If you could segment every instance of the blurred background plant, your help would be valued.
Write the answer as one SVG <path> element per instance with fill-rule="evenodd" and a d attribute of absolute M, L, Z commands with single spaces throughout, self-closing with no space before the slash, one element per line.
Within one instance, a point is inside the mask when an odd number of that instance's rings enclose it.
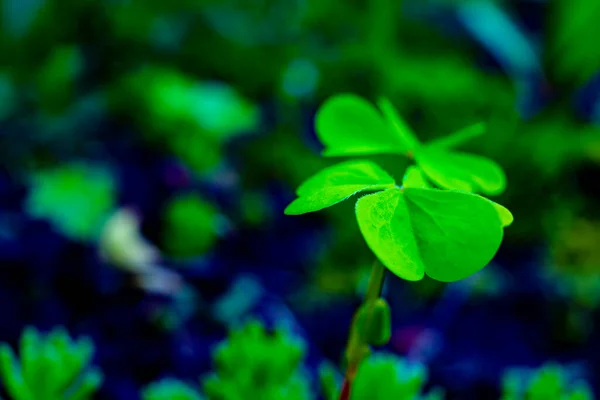
<path fill-rule="evenodd" d="M 46 333 L 61 325 L 75 336 L 88 336 L 95 345 L 94 361 L 105 377 L 91 399 L 134 400 L 154 381 L 154 393 L 173 392 L 185 399 L 202 395 L 197 379 L 214 370 L 212 349 L 250 315 L 261 319 L 269 332 L 276 325 L 304 341 L 306 391 L 320 396 L 318 368 L 328 362 L 335 388 L 351 318 L 364 292 L 373 256 L 361 238 L 351 204 L 340 204 L 314 216 L 285 217 L 282 212 L 303 179 L 340 160 L 324 159 L 314 131 L 314 112 L 330 95 L 353 92 L 371 101 L 386 95 L 424 142 L 481 121 L 488 132 L 459 149 L 492 158 L 506 169 L 509 189 L 496 199 L 516 216 L 498 255 L 487 268 L 466 281 L 446 285 L 427 279 L 413 285 L 390 278 L 383 289 L 392 309 L 392 340 L 383 350 L 428 369 L 426 388 L 413 394 L 431 393 L 429 385 L 444 388 L 445 399 L 484 399 L 502 396 L 501 375 L 512 365 L 536 367 L 550 360 L 577 368 L 593 393 L 600 389 L 599 310 L 600 261 L 598 246 L 600 147 L 600 51 L 595 42 L 600 11 L 597 0 L 378 0 L 353 2 L 305 0 L 182 0 L 178 1 L 0 0 L 0 300 L 3 310 L 0 340 L 15 346 L 27 325 Z M 409 163 L 396 157 L 370 157 L 398 180 Z M 381 369 L 405 382 L 411 373 L 378 358 Z M 0 388 L 2 398 L 14 395 L 5 377 Z M 172 382 L 194 382 L 192 393 Z"/>
<path fill-rule="evenodd" d="M 5 344 L 0 348 L 0 370 L 3 383 L 12 400 L 40 399 L 73 400 L 79 400 L 90 399 L 100 386 L 103 380 L 101 372 L 96 368 L 89 368 L 87 364 L 91 361 L 94 350 L 93 343 L 86 337 L 74 342 L 63 328 L 57 328 L 42 337 L 35 328 L 26 328 L 20 340 L 20 361 L 16 357 L 9 345 Z"/>

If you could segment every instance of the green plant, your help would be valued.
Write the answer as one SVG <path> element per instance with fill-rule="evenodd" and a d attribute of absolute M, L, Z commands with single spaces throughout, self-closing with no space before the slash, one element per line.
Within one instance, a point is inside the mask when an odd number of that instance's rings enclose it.
<path fill-rule="evenodd" d="M 81 400 L 90 399 L 101 384 L 103 379 L 102 374 L 98 369 L 86 367 L 92 358 L 94 350 L 94 345 L 88 338 L 82 338 L 74 342 L 63 328 L 56 328 L 44 337 L 35 328 L 26 328 L 21 336 L 20 347 L 20 363 L 8 344 L 1 344 L 0 349 L 0 373 L 5 387 L 12 400 Z"/>
<path fill-rule="evenodd" d="M 214 352 L 215 373 L 204 381 L 203 386 L 204 393 L 209 400 L 239 400 L 249 398 L 260 400 L 306 400 L 312 398 L 307 378 L 301 370 L 301 366 L 305 352 L 305 343 L 281 330 L 277 330 L 272 333 L 267 332 L 264 326 L 256 321 L 252 321 L 240 328 L 233 330 L 230 334 L 227 341 L 223 342 Z"/>
<path fill-rule="evenodd" d="M 545 400 L 549 399 L 566 400 L 592 400 L 595 398 L 593 393 L 587 383 L 583 381 L 571 379 L 566 369 L 554 363 L 547 363 L 541 367 L 531 371 L 527 371 L 515 368 L 508 369 L 503 376 L 502 387 L 502 400 Z"/>
<path fill-rule="evenodd" d="M 362 197 L 356 203 L 356 214 L 359 227 L 368 245 L 379 260 L 373 267 L 363 306 L 358 311 L 353 320 L 346 354 L 348 365 L 346 376 L 347 384 L 351 383 L 361 362 L 370 352 L 369 345 L 382 345 L 388 340 L 390 326 L 388 305 L 379 298 L 385 275 L 385 267 L 399 277 L 411 281 L 421 280 L 425 275 L 442 282 L 451 282 L 466 278 L 487 265 L 499 249 L 503 236 L 503 229 L 514 221 L 512 215 L 505 207 L 475 193 L 498 195 L 506 188 L 506 177 L 501 167 L 491 160 L 479 156 L 458 152 L 453 149 L 483 132 L 483 125 L 476 124 L 452 135 L 422 144 L 387 99 L 378 101 L 381 112 L 360 97 L 350 94 L 341 94 L 331 98 L 322 105 L 316 116 L 316 131 L 325 148 L 324 156 L 348 156 L 386 154 L 404 155 L 415 161 L 416 165 L 408 168 L 400 184 L 390 175 L 373 162 L 364 160 L 348 161 L 326 168 L 304 182 L 297 190 L 298 197 L 284 210 L 287 215 L 297 215 L 320 210 L 332 206 L 361 192 L 376 192 Z"/>
<path fill-rule="evenodd" d="M 426 367 L 419 363 L 411 363 L 404 359 L 391 354 L 376 354 L 360 365 L 352 387 L 351 400 L 393 400 L 397 399 L 424 400 L 441 400 L 445 397 L 440 389 L 435 389 L 426 395 L 422 393 L 427 380 L 428 371 Z"/>
<path fill-rule="evenodd" d="M 241 400 L 245 399 L 268 400 L 308 400 L 313 398 L 309 382 L 301 367 L 305 351 L 304 342 L 279 329 L 269 333 L 259 321 L 251 321 L 230 332 L 227 340 L 223 341 L 213 352 L 214 372 L 202 381 L 203 396 L 210 400 Z M 182 382 L 171 379 L 149 385 L 142 393 L 143 400 L 197 400 L 202 398 L 194 388 Z"/>
<path fill-rule="evenodd" d="M 401 357 L 388 353 L 376 353 L 371 357 L 365 360 L 358 369 L 353 385 L 353 389 L 349 400 L 395 400 L 399 399 L 414 400 L 440 400 L 444 398 L 444 392 L 439 388 L 435 388 L 427 394 L 423 393 L 428 377 L 428 368 L 420 362 L 411 362 Z M 328 363 L 323 363 L 318 370 L 321 383 L 321 390 L 326 400 L 333 400 L 339 397 L 339 386 L 336 380 L 336 369 Z"/>

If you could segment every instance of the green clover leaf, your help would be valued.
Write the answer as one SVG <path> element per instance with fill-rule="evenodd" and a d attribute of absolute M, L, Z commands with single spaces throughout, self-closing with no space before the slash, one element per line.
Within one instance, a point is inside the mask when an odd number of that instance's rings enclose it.
<path fill-rule="evenodd" d="M 490 195 L 500 194 L 506 188 L 506 177 L 501 167 L 493 161 L 480 156 L 456 152 L 452 149 L 483 133 L 485 126 L 481 123 L 475 124 L 455 133 L 422 145 L 405 122 L 401 118 L 392 104 L 384 97 L 377 102 L 381 112 L 361 97 L 350 94 L 340 94 L 332 97 L 325 102 L 316 115 L 316 130 L 319 138 L 325 146 L 324 156 L 341 156 L 387 154 L 401 154 L 413 157 L 425 175 L 440 188 L 484 193 Z"/>
<path fill-rule="evenodd" d="M 361 97 L 351 94 L 341 94 L 329 98 L 321 107 L 316 115 L 315 124 L 318 137 L 325 146 L 324 156 L 342 156 L 363 155 L 387 153 L 404 153 L 409 149 L 402 137 L 383 117 L 377 109 Z"/>
<path fill-rule="evenodd" d="M 491 195 L 496 195 L 502 193 L 506 186 L 506 177 L 501 167 L 493 161 L 484 157 L 463 153 L 447 151 L 436 147 L 424 147 L 416 156 L 417 163 L 428 177 L 440 187 L 448 189 L 459 190 L 471 192 L 479 192 Z"/>
<path fill-rule="evenodd" d="M 462 279 L 478 271 L 490 262 L 497 251 L 503 238 L 503 222 L 499 216 L 499 211 L 490 200 L 474 194 L 452 191 L 445 191 L 434 189 L 407 188 L 403 189 L 392 189 L 362 197 L 357 201 L 356 212 L 359 226 L 368 245 L 385 266 L 396 275 L 406 280 L 415 281 L 422 279 L 425 274 L 438 281 L 451 282 Z"/>
<path fill-rule="evenodd" d="M 361 191 L 370 190 L 379 190 L 395 186 L 395 180 L 376 164 L 368 161 L 348 161 L 326 168 L 304 182 L 297 190 L 298 198 L 291 203 L 285 210 L 286 215 L 297 215 L 320 210 L 329 207 L 342 201 Z"/>

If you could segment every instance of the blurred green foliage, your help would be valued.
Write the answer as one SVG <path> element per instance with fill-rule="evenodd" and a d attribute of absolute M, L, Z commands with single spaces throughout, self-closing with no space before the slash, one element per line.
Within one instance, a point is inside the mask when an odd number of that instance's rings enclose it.
<path fill-rule="evenodd" d="M 269 333 L 261 322 L 253 320 L 231 331 L 227 339 L 213 351 L 214 373 L 203 379 L 202 386 L 204 396 L 210 400 L 240 400 L 250 398 L 260 400 L 308 400 L 313 398 L 308 377 L 302 368 L 305 350 L 305 343 L 280 329 Z M 175 380 L 169 379 L 148 386 L 143 392 L 143 400 L 169 400 L 177 398 L 195 400 L 202 398 L 191 386 Z"/>
<path fill-rule="evenodd" d="M 36 81 L 38 100 L 41 108 L 51 113 L 59 113 L 65 110 L 73 101 L 76 93 L 75 80 L 81 72 L 83 65 L 82 53 L 76 47 L 68 46 L 55 48 L 38 72 Z"/>
<path fill-rule="evenodd" d="M 394 400 L 398 399 L 423 400 L 443 400 L 444 392 L 437 388 L 425 395 L 424 388 L 428 378 L 428 372 L 426 367 L 419 363 L 412 363 L 400 357 L 384 353 L 375 353 L 361 364 L 352 385 L 350 400 Z"/>
<path fill-rule="evenodd" d="M 39 170 L 33 174 L 30 191 L 25 206 L 28 213 L 34 217 L 49 220 L 58 231 L 73 239 L 86 241 L 98 239 L 103 224 L 113 209 L 116 199 L 116 183 L 110 171 L 100 166 L 88 165 L 80 163 L 65 164 L 47 169 Z"/>
<path fill-rule="evenodd" d="M 549 28 L 547 34 L 548 45 L 545 49 L 546 60 L 553 70 L 555 79 L 564 84 L 568 84 L 572 87 L 582 85 L 600 70 L 600 50 L 590 38 L 597 34 L 597 22 L 600 18 L 600 4 L 594 0 L 572 0 L 570 1 L 555 1 L 549 2 L 547 23 Z"/>
<path fill-rule="evenodd" d="M 546 400 L 550 399 L 565 400 L 592 400 L 596 398 L 586 382 L 582 381 L 572 381 L 567 370 L 559 365 L 554 363 L 548 363 L 538 369 L 531 371 L 526 371 L 519 369 L 511 369 L 507 370 L 504 376 L 502 385 L 503 391 L 501 400 Z"/>
<path fill-rule="evenodd" d="M 184 258 L 202 255 L 210 249 L 217 239 L 218 210 L 209 202 L 194 194 L 187 194 L 173 198 L 165 207 L 163 217 L 162 242 L 165 253 L 171 256 Z"/>
<path fill-rule="evenodd" d="M 141 396 L 143 400 L 202 400 L 202 396 L 188 385 L 180 381 L 173 379 L 165 379 L 151 384 L 144 388 Z"/>
<path fill-rule="evenodd" d="M 264 400 L 303 400 L 312 398 L 308 378 L 302 370 L 302 363 L 305 351 L 305 344 L 281 330 L 277 330 L 271 333 L 266 331 L 265 326 L 253 320 L 240 328 L 233 330 L 226 341 L 215 350 L 214 357 L 215 373 L 204 381 L 203 390 L 208 399 L 215 400 L 235 400 L 249 397 Z"/>
<path fill-rule="evenodd" d="M 35 328 L 27 328 L 23 332 L 20 343 L 20 363 L 8 344 L 3 344 L 0 348 L 0 372 L 4 386 L 13 400 L 86 400 L 91 399 L 94 393 L 100 386 L 103 380 L 103 375 L 98 369 L 88 367 L 94 353 L 94 344 L 88 339 L 84 337 L 74 342 L 63 328 L 57 328 L 46 335 L 41 335 Z"/>
<path fill-rule="evenodd" d="M 110 100 L 113 110 L 131 115 L 149 142 L 159 147 L 163 146 L 187 164 L 193 171 L 202 174 L 216 167 L 222 160 L 224 142 L 237 134 L 250 132 L 258 127 L 260 115 L 257 107 L 238 93 L 231 86 L 218 82 L 200 82 L 176 69 L 153 66 L 143 68 L 124 77 L 111 91 Z"/>

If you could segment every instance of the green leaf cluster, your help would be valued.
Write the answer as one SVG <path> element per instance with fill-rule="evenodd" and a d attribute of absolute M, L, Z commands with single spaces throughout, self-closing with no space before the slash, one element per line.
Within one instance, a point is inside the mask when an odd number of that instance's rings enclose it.
<path fill-rule="evenodd" d="M 390 353 L 375 354 L 361 363 L 351 389 L 350 400 L 392 400 L 401 399 L 424 400 L 441 400 L 445 397 L 441 389 L 435 389 L 427 394 L 423 393 L 428 377 L 428 372 L 425 366 L 419 363 L 411 363 L 404 359 Z"/>
<path fill-rule="evenodd" d="M 567 370 L 559 365 L 554 363 L 547 363 L 541 367 L 532 371 L 528 372 L 515 368 L 507 370 L 503 376 L 501 400 L 544 400 L 548 399 L 567 400 L 593 400 L 595 397 L 591 389 L 586 382 L 579 380 L 574 380 L 570 378 Z"/>
<path fill-rule="evenodd" d="M 76 341 L 72 341 L 67 332 L 61 328 L 56 328 L 47 335 L 41 335 L 35 328 L 26 328 L 22 335 L 20 343 L 20 362 L 8 344 L 1 344 L 0 349 L 0 375 L 5 388 L 12 400 L 82 400 L 91 399 L 93 394 L 101 385 L 103 378 L 102 374 L 97 368 L 88 368 L 94 351 L 93 343 L 88 338 L 82 338 Z"/>
<path fill-rule="evenodd" d="M 297 189 L 297 198 L 284 210 L 287 215 L 296 215 L 320 210 L 338 203 L 360 192 L 375 192 L 362 197 L 356 203 L 356 215 L 360 229 L 368 245 L 386 267 L 400 278 L 413 281 L 422 279 L 425 274 L 439 281 L 450 282 L 462 279 L 476 272 L 488 264 L 498 250 L 503 237 L 503 228 L 511 224 L 513 220 L 512 214 L 504 207 L 475 193 L 498 194 L 505 190 L 506 180 L 503 170 L 494 162 L 482 157 L 454 151 L 453 148 L 482 133 L 483 125 L 477 124 L 444 138 L 422 145 L 388 100 L 379 101 L 381 112 L 360 97 L 348 94 L 333 96 L 323 104 L 316 116 L 316 128 L 318 136 L 325 146 L 324 156 L 348 156 L 382 154 L 401 154 L 415 160 L 416 165 L 409 168 L 400 183 L 373 162 L 364 160 L 348 161 L 326 168 L 310 178 Z"/>
<path fill-rule="evenodd" d="M 202 380 L 202 395 L 209 400 L 237 400 L 246 399 L 269 400 L 308 400 L 314 398 L 308 379 L 302 368 L 305 351 L 305 343 L 282 330 L 269 333 L 259 321 L 252 321 L 230 332 L 228 339 L 221 343 L 213 352 L 214 372 Z M 142 392 L 143 400 L 199 400 L 203 397 L 192 387 L 182 382 L 171 379 L 167 379 L 150 385 Z"/>
<path fill-rule="evenodd" d="M 312 397 L 309 386 L 308 380 L 300 368 L 305 354 L 305 343 L 280 330 L 271 333 L 267 332 L 264 326 L 255 320 L 244 326 L 231 332 L 227 341 L 223 342 L 215 351 L 214 355 L 215 373 L 204 381 L 203 388 L 206 397 L 210 400 L 233 400 L 247 398 L 266 400 L 304 400 Z"/>

